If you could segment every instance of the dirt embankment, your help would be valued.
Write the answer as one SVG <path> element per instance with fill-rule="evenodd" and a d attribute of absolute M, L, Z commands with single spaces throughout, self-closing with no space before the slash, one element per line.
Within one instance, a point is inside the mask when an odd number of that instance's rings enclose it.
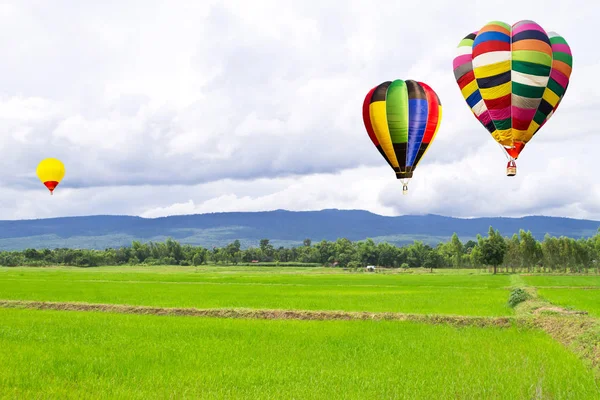
<path fill-rule="evenodd" d="M 536 326 L 542 329 L 546 332 L 553 338 L 574 352 L 593 368 L 600 379 L 600 322 L 596 319 L 584 316 L 563 317 L 561 316 L 545 316 L 543 317 L 538 317 L 534 320 Z"/>

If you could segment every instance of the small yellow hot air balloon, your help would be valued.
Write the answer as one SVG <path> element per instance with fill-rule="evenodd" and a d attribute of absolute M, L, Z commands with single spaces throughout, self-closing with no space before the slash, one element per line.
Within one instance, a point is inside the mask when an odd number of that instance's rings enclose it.
<path fill-rule="evenodd" d="M 36 170 L 37 175 L 40 180 L 48 189 L 52 195 L 54 190 L 63 178 L 65 174 L 65 169 L 64 165 L 60 160 L 53 158 L 46 158 L 39 163 Z"/>

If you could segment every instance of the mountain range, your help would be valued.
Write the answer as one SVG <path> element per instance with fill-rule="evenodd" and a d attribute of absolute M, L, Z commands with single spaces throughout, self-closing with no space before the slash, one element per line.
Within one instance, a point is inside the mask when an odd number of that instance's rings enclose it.
<path fill-rule="evenodd" d="M 531 216 L 519 218 L 491 217 L 466 219 L 434 215 L 383 216 L 362 210 L 345 210 L 329 209 L 317 211 L 295 211 L 279 210 L 259 212 L 230 212 L 148 218 L 132 216 L 112 216 L 108 215 L 65 217 L 45 219 L 0 221 L 0 250 L 21 250 L 27 248 L 84 248 L 103 249 L 109 247 L 129 246 L 134 239 L 142 242 L 163 241 L 170 237 L 184 244 L 202 245 L 206 247 L 223 246 L 237 239 L 241 242 L 243 248 L 258 246 L 260 239 L 269 239 L 274 246 L 299 246 L 307 237 L 314 242 L 325 240 L 331 241 L 344 237 L 353 241 L 371 238 L 376 242 L 386 241 L 400 246 L 418 240 L 432 245 L 449 239 L 455 232 L 463 242 L 476 238 L 477 233 L 485 236 L 491 225 L 506 237 L 522 229 L 529 230 L 540 241 L 546 233 L 555 236 L 566 236 L 576 238 L 593 236 L 600 226 L 600 221 L 540 216 Z"/>

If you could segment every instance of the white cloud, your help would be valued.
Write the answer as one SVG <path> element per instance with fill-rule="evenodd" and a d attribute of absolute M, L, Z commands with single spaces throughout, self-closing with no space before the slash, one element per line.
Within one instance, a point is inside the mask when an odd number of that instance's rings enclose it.
<path fill-rule="evenodd" d="M 0 178 L 0 218 L 8 219 L 91 214 L 129 214 L 149 216 L 234 210 L 360 208 L 383 214 L 432 213 L 461 216 L 547 214 L 600 219 L 600 184 L 594 172 L 596 158 L 585 151 L 599 146 L 594 115 L 600 104 L 600 93 L 593 83 L 600 61 L 595 43 L 581 20 L 600 16 L 600 7 L 590 2 L 578 9 L 558 1 L 534 2 L 508 1 L 500 8 L 488 1 L 379 2 L 351 0 L 342 7 L 334 0 L 296 2 L 264 1 L 141 2 L 129 1 L 93 3 L 12 1 L 0 4 L 0 49 L 6 56 L 0 64 L 0 148 L 4 170 Z M 505 177 L 503 153 L 472 115 L 461 96 L 452 73 L 453 52 L 461 38 L 491 20 L 515 21 L 530 18 L 566 37 L 574 53 L 574 70 L 567 94 L 558 111 L 522 153 L 516 178 Z M 422 80 L 439 94 L 445 111 L 440 132 L 412 179 L 409 196 L 402 196 L 400 184 L 370 142 L 362 124 L 361 105 L 367 91 L 380 82 L 399 78 Z M 64 160 L 68 173 L 52 198 L 34 176 L 36 163 L 49 155 Z"/>

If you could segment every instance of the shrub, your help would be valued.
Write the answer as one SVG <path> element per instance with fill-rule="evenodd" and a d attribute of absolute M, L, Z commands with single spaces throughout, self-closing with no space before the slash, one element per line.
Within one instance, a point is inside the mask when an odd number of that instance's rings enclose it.
<path fill-rule="evenodd" d="M 168 257 L 164 257 L 160 259 L 160 264 L 165 265 L 177 265 L 179 264 L 177 260 L 173 257 L 169 256 Z"/>
<path fill-rule="evenodd" d="M 1 254 L 0 255 L 0 265 L 12 267 L 20 265 L 23 262 L 18 257 L 12 254 L 7 253 L 3 253 Z"/>
<path fill-rule="evenodd" d="M 355 270 L 356 270 L 362 267 L 361 263 L 356 261 L 350 261 L 348 264 L 348 268 Z"/>
<path fill-rule="evenodd" d="M 520 288 L 517 288 L 511 291 L 508 302 L 509 306 L 514 308 L 514 307 L 520 303 L 525 301 L 531 298 L 531 297 L 524 289 Z"/>

